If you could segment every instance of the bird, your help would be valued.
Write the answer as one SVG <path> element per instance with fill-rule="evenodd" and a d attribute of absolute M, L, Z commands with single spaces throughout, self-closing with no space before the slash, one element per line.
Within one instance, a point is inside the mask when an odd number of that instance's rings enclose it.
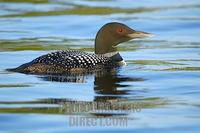
<path fill-rule="evenodd" d="M 38 57 L 27 63 L 23 64 L 20 66 L 15 68 L 7 69 L 9 71 L 31 74 L 59 74 L 70 73 L 94 71 L 100 71 L 104 69 L 111 69 L 119 67 L 120 67 L 127 64 L 126 63 L 123 59 L 120 54 L 117 50 L 117 46 L 121 43 L 126 42 L 133 39 L 140 38 L 148 37 L 152 36 L 152 34 L 145 32 L 135 30 L 124 24 L 119 22 L 111 22 L 104 24 L 97 33 L 95 39 L 95 51 L 94 53 L 90 53 L 82 51 L 74 50 L 65 50 L 52 52 Z"/>

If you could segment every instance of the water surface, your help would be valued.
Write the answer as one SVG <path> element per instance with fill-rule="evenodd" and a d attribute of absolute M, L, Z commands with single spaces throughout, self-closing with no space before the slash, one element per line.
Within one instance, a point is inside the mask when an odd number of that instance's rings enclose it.
<path fill-rule="evenodd" d="M 37 1 L 33 0 L 0 0 L 0 100 L 0 131 L 8 133 L 19 132 L 87 132 L 103 132 L 101 131 L 114 132 L 118 131 L 137 132 L 186 132 L 197 133 L 200 129 L 199 125 L 200 121 L 200 102 L 199 98 L 200 92 L 200 37 L 200 0 L 171 0 L 165 1 L 159 0 L 155 1 L 151 0 L 128 0 L 124 1 L 118 0 L 41 0 Z M 131 41 L 120 45 L 118 49 L 128 65 L 116 71 L 84 75 L 80 74 L 55 76 L 49 75 L 28 75 L 24 74 L 7 72 L 5 69 L 15 67 L 31 60 L 43 54 L 56 50 L 75 49 L 90 52 L 94 50 L 93 46 L 96 33 L 101 26 L 105 23 L 115 21 L 124 23 L 135 29 L 152 33 L 156 35 L 155 37 Z M 70 122 L 75 118 L 98 122 L 96 124 L 74 125 Z M 125 120 L 125 125 L 113 123 L 114 120 Z M 96 104 L 105 104 L 109 106 L 109 110 L 104 106 L 96 106 Z M 96 109 L 88 108 L 94 105 Z M 83 110 L 72 110 L 80 108 Z M 110 105 L 116 105 L 114 108 Z"/>

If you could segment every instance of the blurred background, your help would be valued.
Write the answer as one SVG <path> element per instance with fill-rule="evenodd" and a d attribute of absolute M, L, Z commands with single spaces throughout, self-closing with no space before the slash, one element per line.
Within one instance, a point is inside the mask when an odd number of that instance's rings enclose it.
<path fill-rule="evenodd" d="M 114 132 L 118 131 L 137 132 L 147 132 L 151 131 L 156 132 L 187 132 L 196 133 L 200 131 L 200 102 L 199 98 L 200 92 L 200 28 L 200 0 L 91 0 L 0 0 L 0 130 L 2 133 L 29 132 L 86 132 L 101 131 Z M 76 49 L 89 52 L 93 52 L 94 48 L 94 39 L 97 32 L 105 23 L 114 21 L 124 23 L 136 30 L 144 31 L 155 34 L 155 37 L 130 41 L 119 46 L 119 51 L 128 64 L 127 66 L 114 73 L 108 73 L 100 75 L 96 74 L 55 76 L 30 75 L 8 72 L 4 69 L 15 67 L 31 60 L 43 54 L 56 50 Z M 72 103 L 75 101 L 82 101 L 88 103 L 103 101 L 104 102 L 111 102 L 115 101 L 121 104 L 132 104 L 139 103 L 141 108 L 141 112 L 134 112 L 118 113 L 122 110 L 126 111 L 129 109 L 123 108 L 119 108 L 117 113 L 112 111 L 108 114 L 88 111 L 75 113 L 64 111 L 61 107 L 61 102 Z M 103 125 L 91 126 L 79 126 L 71 127 L 69 124 L 69 117 L 87 117 L 100 118 L 102 119 L 123 118 L 128 119 L 128 125 L 122 128 L 120 125 L 108 126 Z"/>

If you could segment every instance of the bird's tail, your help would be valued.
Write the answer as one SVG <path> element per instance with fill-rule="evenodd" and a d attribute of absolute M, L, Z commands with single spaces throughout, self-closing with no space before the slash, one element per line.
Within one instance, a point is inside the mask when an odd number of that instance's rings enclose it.
<path fill-rule="evenodd" d="M 24 73 L 25 71 L 25 67 L 26 69 L 29 65 L 30 67 L 31 62 L 23 64 L 21 66 L 14 68 L 9 68 L 5 70 L 8 71 L 13 72 L 17 72 Z"/>

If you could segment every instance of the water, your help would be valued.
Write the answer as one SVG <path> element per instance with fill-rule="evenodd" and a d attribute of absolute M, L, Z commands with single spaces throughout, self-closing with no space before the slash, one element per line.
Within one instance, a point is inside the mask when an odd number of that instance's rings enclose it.
<path fill-rule="evenodd" d="M 0 0 L 0 100 L 0 131 L 8 133 L 15 132 L 87 132 L 118 132 L 122 131 L 133 132 L 186 132 L 197 133 L 200 129 L 200 102 L 199 98 L 200 92 L 200 37 L 200 0 L 173 0 L 164 1 L 142 0 L 138 1 L 128 0 L 124 1 L 116 0 L 76 0 L 72 1 L 66 0 L 41 0 L 37 1 L 31 0 L 13 0 L 12 2 L 7 0 Z M 156 35 L 155 37 L 131 41 L 120 45 L 118 49 L 128 65 L 118 70 L 112 72 L 83 75 L 54 76 L 30 75 L 8 72 L 4 69 L 15 67 L 31 60 L 41 55 L 55 50 L 74 49 L 90 52 L 94 51 L 93 46 L 95 34 L 102 25 L 110 21 L 115 21 L 124 23 L 135 29 L 152 33 Z M 74 124 L 75 120 L 89 123 L 82 123 Z M 98 108 L 95 104 L 99 104 Z"/>

